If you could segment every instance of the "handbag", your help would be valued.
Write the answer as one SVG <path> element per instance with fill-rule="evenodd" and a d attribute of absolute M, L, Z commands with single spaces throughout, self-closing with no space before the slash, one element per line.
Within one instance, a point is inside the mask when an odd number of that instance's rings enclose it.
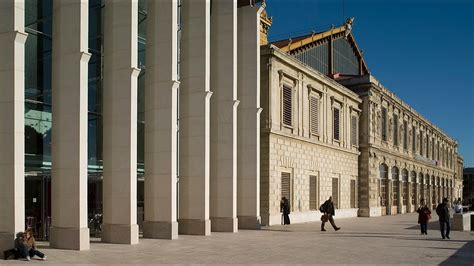
<path fill-rule="evenodd" d="M 322 222 L 328 222 L 328 215 L 327 214 L 323 214 L 320 219 L 321 219 Z"/>

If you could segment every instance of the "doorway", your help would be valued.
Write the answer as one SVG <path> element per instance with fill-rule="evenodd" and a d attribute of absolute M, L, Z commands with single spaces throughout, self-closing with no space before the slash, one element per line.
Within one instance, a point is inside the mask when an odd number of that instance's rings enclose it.
<path fill-rule="evenodd" d="M 25 180 L 25 229 L 29 229 L 33 230 L 34 237 L 39 240 L 49 240 L 49 228 L 51 224 L 51 175 L 39 175 L 37 176 L 27 176 Z"/>

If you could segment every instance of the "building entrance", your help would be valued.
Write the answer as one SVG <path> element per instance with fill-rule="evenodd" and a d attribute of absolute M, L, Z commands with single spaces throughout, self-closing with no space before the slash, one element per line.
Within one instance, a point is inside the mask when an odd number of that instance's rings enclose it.
<path fill-rule="evenodd" d="M 29 229 L 33 230 L 35 238 L 39 240 L 49 240 L 49 228 L 51 224 L 51 199 L 50 195 L 51 189 L 51 175 L 39 175 L 37 176 L 27 176 L 25 180 L 25 229 Z"/>

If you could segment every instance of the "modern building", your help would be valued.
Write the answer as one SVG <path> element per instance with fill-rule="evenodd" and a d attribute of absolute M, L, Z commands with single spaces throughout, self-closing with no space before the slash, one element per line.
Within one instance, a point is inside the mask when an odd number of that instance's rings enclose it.
<path fill-rule="evenodd" d="M 470 167 L 472 168 L 464 168 L 463 175 L 463 188 L 462 199 L 465 200 L 471 200 L 471 204 L 474 199 L 474 168 Z"/>
<path fill-rule="evenodd" d="M 320 32 L 274 42 L 262 47 L 261 81 L 262 97 L 261 138 L 262 150 L 261 175 L 262 221 L 266 224 L 279 223 L 279 202 L 282 196 L 290 198 L 295 221 L 313 221 L 319 218 L 318 205 L 332 195 L 339 210 L 337 215 L 348 216 L 371 216 L 391 215 L 415 211 L 421 199 L 425 199 L 432 208 L 444 197 L 453 198 L 459 196 L 462 190 L 457 169 L 463 160 L 457 153 L 458 143 L 400 99 L 372 76 L 351 31 L 354 19 L 349 19 L 343 26 Z"/>
<path fill-rule="evenodd" d="M 31 227 L 38 238 L 49 239 L 51 247 L 82 250 L 89 248 L 89 235 L 101 227 L 102 242 L 133 244 L 138 242 L 139 231 L 143 231 L 143 237 L 173 239 L 180 234 L 208 235 L 213 231 L 236 232 L 239 228 L 254 229 L 260 227 L 259 162 L 259 58 L 259 18 L 265 4 L 260 1 L 242 0 L 217 1 L 203 0 L 179 0 L 156 1 L 134 0 L 6 0 L 0 2 L 0 47 L 4 54 L 0 60 L 0 251 L 12 247 L 15 233 Z"/>

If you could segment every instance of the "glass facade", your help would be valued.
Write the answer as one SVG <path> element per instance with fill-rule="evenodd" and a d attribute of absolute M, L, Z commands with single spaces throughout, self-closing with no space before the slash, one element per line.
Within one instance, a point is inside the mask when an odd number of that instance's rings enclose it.
<path fill-rule="evenodd" d="M 51 211 L 50 213 L 51 145 L 52 117 L 51 111 L 52 63 L 52 0 L 25 0 L 25 29 L 28 35 L 25 47 L 25 158 L 26 192 L 26 225 L 35 231 L 36 236 L 40 239 L 48 239 Z M 88 198 L 89 224 L 92 234 L 97 233 L 97 224 L 102 212 L 102 126 L 103 50 L 103 23 L 104 3 L 100 0 L 89 0 L 89 51 L 91 55 L 88 71 Z M 138 80 L 138 130 L 137 139 L 138 199 L 139 217 L 143 206 L 144 148 L 144 86 L 146 69 L 145 58 L 147 5 L 145 0 L 139 0 L 138 23 L 139 34 L 138 39 L 138 66 L 141 70 Z"/>
<path fill-rule="evenodd" d="M 333 63 L 334 61 L 334 72 L 339 73 L 351 75 L 359 75 L 359 60 L 356 55 L 352 46 L 345 38 L 339 38 L 334 40 L 333 56 L 334 56 Z"/>

